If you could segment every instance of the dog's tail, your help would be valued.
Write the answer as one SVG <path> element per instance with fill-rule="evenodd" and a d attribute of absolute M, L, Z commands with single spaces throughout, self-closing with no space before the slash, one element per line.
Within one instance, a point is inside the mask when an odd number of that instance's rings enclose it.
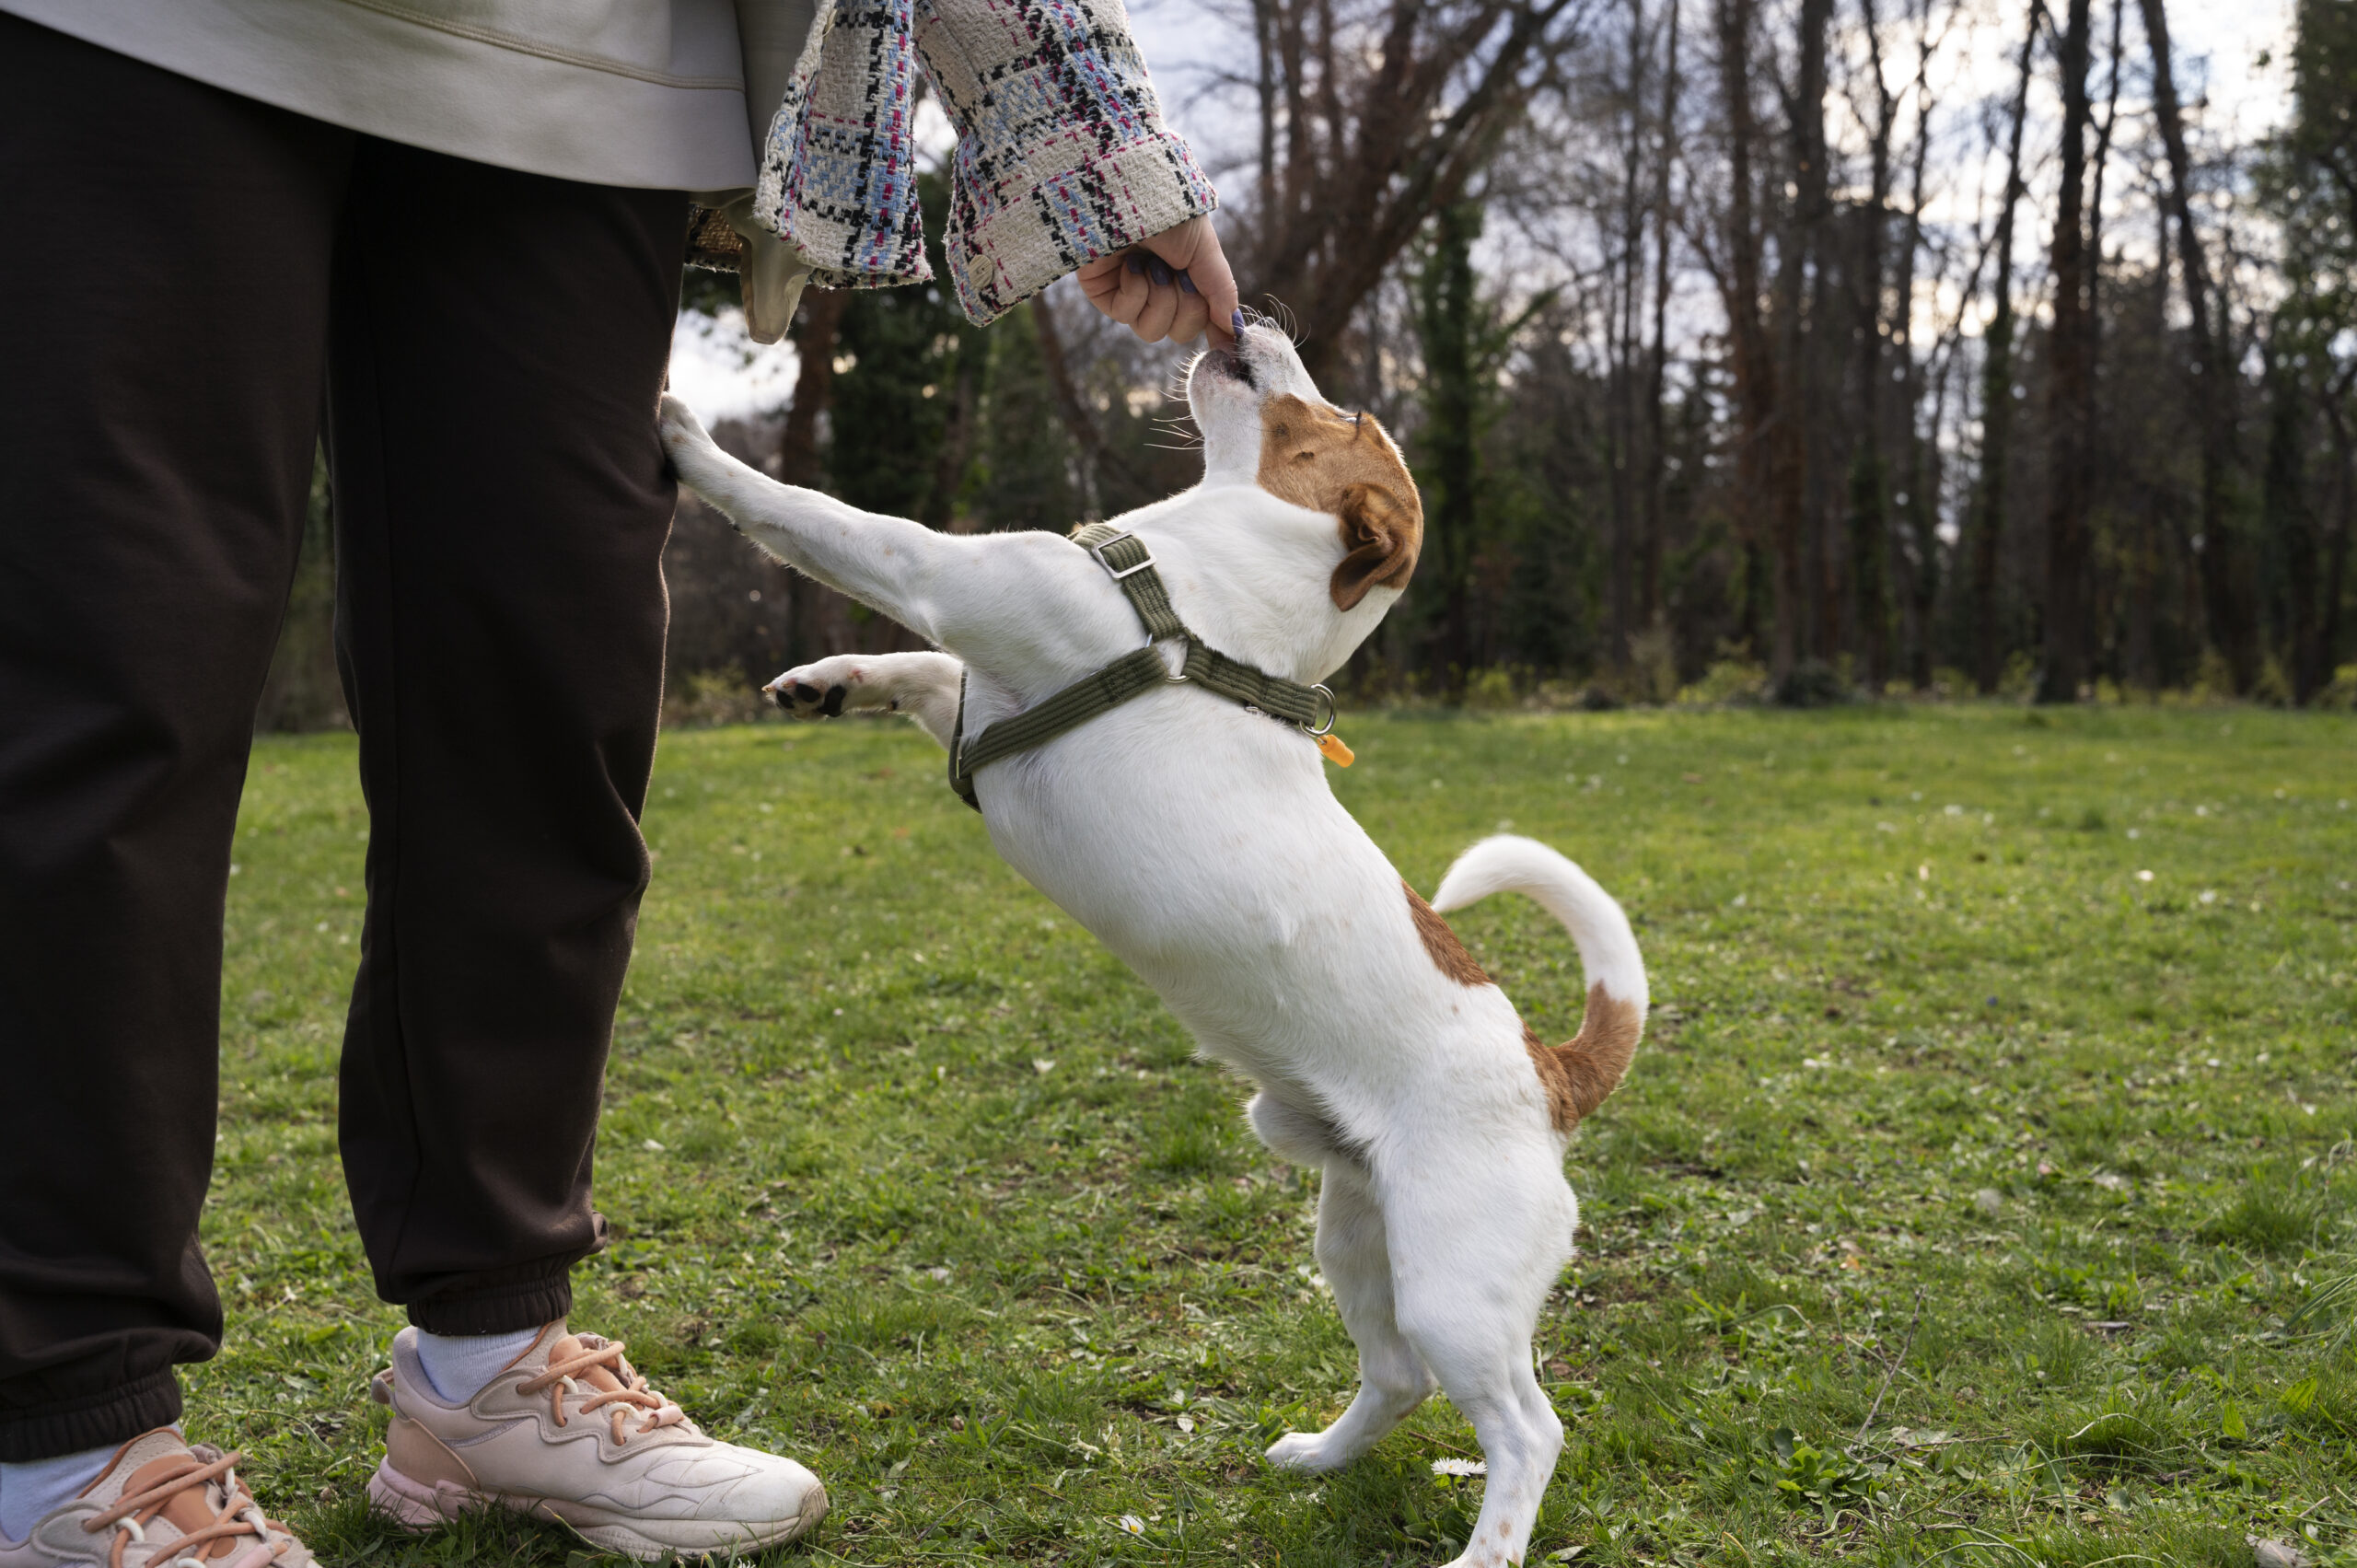
<path fill-rule="evenodd" d="M 1431 902 L 1441 912 L 1464 907 L 1498 891 L 1519 891 L 1534 899 L 1567 928 L 1575 942 L 1589 985 L 1581 1028 L 1573 1040 L 1550 1049 L 1528 1036 L 1531 1055 L 1548 1092 L 1555 1125 L 1565 1131 L 1596 1109 L 1623 1078 L 1641 1036 L 1649 1003 L 1646 972 L 1631 927 L 1620 906 L 1578 865 L 1545 845 L 1521 836 L 1502 835 L 1486 839 L 1468 849 L 1448 870 Z"/>

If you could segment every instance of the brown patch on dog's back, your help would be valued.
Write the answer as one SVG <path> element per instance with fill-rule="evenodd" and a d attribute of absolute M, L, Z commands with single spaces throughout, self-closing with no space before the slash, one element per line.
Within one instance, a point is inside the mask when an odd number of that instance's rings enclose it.
<path fill-rule="evenodd" d="M 1406 464 L 1379 424 L 1368 415 L 1346 415 L 1287 393 L 1269 400 L 1262 408 L 1263 445 L 1257 480 L 1261 487 L 1281 499 L 1339 517 L 1345 556 L 1332 575 L 1329 591 L 1338 610 L 1353 609 L 1375 587 L 1405 587 L 1420 553 L 1422 521 L 1421 499 Z"/>
<path fill-rule="evenodd" d="M 1561 1046 L 1548 1047 L 1526 1021 L 1524 1028 L 1525 1046 L 1548 1098 L 1550 1120 L 1557 1131 L 1567 1132 L 1599 1106 L 1623 1078 L 1643 1032 L 1643 1019 L 1635 1004 L 1608 995 L 1600 983 L 1590 987 L 1579 1033 Z"/>
<path fill-rule="evenodd" d="M 1478 986 L 1492 983 L 1491 978 L 1455 935 L 1444 917 L 1403 880 L 1401 884 L 1416 931 L 1429 957 L 1443 975 L 1465 986 Z"/>

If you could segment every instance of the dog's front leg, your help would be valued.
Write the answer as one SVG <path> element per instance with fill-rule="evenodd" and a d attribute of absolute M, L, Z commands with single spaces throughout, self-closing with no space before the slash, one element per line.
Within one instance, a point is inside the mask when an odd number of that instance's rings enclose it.
<path fill-rule="evenodd" d="M 659 436 L 681 481 L 770 553 L 819 581 L 878 610 L 933 642 L 942 642 L 935 592 L 945 577 L 973 567 L 977 540 L 942 534 L 910 520 L 865 513 L 819 492 L 778 483 L 718 448 L 687 404 L 667 394 L 660 408 Z"/>
<path fill-rule="evenodd" d="M 894 654 L 837 656 L 786 671 L 764 687 L 782 709 L 796 719 L 813 720 L 858 711 L 893 711 L 907 714 L 946 749 L 954 737 L 963 665 L 952 656 L 929 651 Z"/>

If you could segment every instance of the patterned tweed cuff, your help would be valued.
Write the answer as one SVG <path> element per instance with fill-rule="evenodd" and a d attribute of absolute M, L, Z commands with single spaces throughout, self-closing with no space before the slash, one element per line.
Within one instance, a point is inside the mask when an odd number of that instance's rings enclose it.
<path fill-rule="evenodd" d="M 985 211 L 973 198 L 962 157 L 946 249 L 959 300 L 968 317 L 979 325 L 992 321 L 1084 263 L 1118 251 L 1215 208 L 1217 198 L 1180 136 L 1160 130 L 1146 138 L 1079 161 L 1062 172 L 1040 178 L 1016 199 Z"/>
<path fill-rule="evenodd" d="M 877 287 L 930 280 L 917 192 L 913 121 L 922 67 L 958 133 L 946 250 L 960 301 L 970 319 L 984 325 L 1074 268 L 1213 209 L 1217 198 L 1181 139 L 1166 128 L 1120 0 L 821 0 L 818 19 L 765 142 L 751 217 L 812 266 L 811 281 L 829 287 Z"/>

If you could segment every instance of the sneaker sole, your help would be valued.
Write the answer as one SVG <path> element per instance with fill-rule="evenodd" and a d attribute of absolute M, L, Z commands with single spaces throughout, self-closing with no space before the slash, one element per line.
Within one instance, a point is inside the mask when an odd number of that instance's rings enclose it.
<path fill-rule="evenodd" d="M 366 1488 L 369 1504 L 379 1514 L 413 1532 L 432 1529 L 470 1512 L 495 1505 L 565 1525 L 594 1545 L 648 1562 L 672 1556 L 732 1558 L 791 1541 L 817 1524 L 830 1508 L 823 1487 L 816 1488 L 795 1517 L 762 1528 L 740 1525 L 726 1540 L 714 1540 L 716 1527 L 693 1521 L 639 1521 L 590 1504 L 561 1499 L 482 1493 L 447 1482 L 422 1483 L 394 1469 L 382 1460 Z M 671 1539 L 649 1533 L 645 1526 L 676 1523 L 683 1539 Z"/>

